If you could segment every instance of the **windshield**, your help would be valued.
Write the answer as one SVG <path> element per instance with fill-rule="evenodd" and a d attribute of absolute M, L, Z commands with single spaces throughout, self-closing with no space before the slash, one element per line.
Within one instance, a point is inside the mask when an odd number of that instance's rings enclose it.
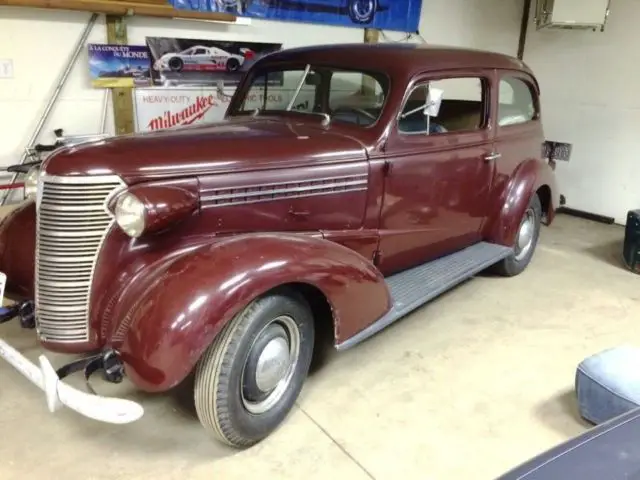
<path fill-rule="evenodd" d="M 366 127 L 375 123 L 379 117 L 388 93 L 389 83 L 385 74 L 358 71 L 322 66 L 307 65 L 299 68 L 267 69 L 256 72 L 252 77 L 251 83 L 243 98 L 239 99 L 236 109 L 232 114 L 276 114 L 280 112 L 293 111 L 315 115 L 320 115 L 330 122 L 343 122 Z"/>

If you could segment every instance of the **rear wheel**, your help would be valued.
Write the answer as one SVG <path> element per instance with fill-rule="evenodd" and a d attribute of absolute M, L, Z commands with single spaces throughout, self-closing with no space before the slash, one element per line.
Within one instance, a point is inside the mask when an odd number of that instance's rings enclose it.
<path fill-rule="evenodd" d="M 200 360 L 196 369 L 195 386 L 195 403 L 197 415 L 204 427 L 220 440 L 235 447 L 247 447 L 264 439 L 281 424 L 295 403 L 307 374 L 311 360 L 314 342 L 314 325 L 311 311 L 306 301 L 294 292 L 283 292 L 269 295 L 256 300 L 226 325 Z"/>
<path fill-rule="evenodd" d="M 513 253 L 495 266 L 496 273 L 505 276 L 514 276 L 522 272 L 529 264 L 533 256 L 538 241 L 540 230 L 542 209 L 540 199 L 536 193 L 531 200 L 521 220 L 513 249 Z"/>
<path fill-rule="evenodd" d="M 226 70 L 229 72 L 233 72 L 237 71 L 240 67 L 240 63 L 238 59 L 234 58 L 229 58 L 227 61 L 226 66 Z"/>

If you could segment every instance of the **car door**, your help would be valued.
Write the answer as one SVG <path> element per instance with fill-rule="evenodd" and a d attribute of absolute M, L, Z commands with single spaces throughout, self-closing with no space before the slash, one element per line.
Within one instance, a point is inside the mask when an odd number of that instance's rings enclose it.
<path fill-rule="evenodd" d="M 379 268 L 386 274 L 397 272 L 471 245 L 481 239 L 481 228 L 487 214 L 494 168 L 492 160 L 494 138 L 490 113 L 494 72 L 489 70 L 443 72 L 422 76 L 412 83 L 408 89 L 396 123 L 391 130 L 387 143 L 387 171 L 380 220 Z M 438 89 L 444 93 L 437 117 L 424 116 L 424 110 L 428 90 L 436 93 Z"/>
<path fill-rule="evenodd" d="M 495 149 L 498 156 L 496 160 L 496 173 L 493 191 L 495 208 L 501 208 L 501 200 L 508 185 L 509 180 L 517 166 L 530 159 L 539 159 L 544 138 L 540 112 L 539 92 L 535 81 L 528 74 L 519 71 L 503 70 L 497 70 L 496 90 L 494 110 L 496 110 Z"/>

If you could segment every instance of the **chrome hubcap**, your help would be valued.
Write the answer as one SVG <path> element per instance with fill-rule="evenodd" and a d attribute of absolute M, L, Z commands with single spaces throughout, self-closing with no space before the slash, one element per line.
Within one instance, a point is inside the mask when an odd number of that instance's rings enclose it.
<path fill-rule="evenodd" d="M 294 375 L 300 351 L 300 336 L 298 328 L 293 318 L 286 316 L 280 316 L 268 323 L 256 336 L 248 355 L 243 369 L 241 395 L 244 406 L 250 413 L 257 414 L 263 413 L 274 407 L 286 392 Z"/>
<path fill-rule="evenodd" d="M 525 216 L 520 226 L 516 240 L 515 251 L 515 259 L 520 260 L 528 254 L 533 245 L 535 229 L 535 213 L 530 208 L 525 214 Z"/>
<path fill-rule="evenodd" d="M 290 363 L 289 356 L 289 346 L 285 338 L 278 337 L 269 342 L 259 356 L 257 364 L 256 375 L 256 383 L 258 388 L 263 392 L 267 392 L 275 388 L 280 380 L 284 377 Z"/>

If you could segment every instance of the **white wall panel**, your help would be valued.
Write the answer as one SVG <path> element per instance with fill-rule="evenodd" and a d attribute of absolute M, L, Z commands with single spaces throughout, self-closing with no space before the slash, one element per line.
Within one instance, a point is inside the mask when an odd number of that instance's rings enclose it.
<path fill-rule="evenodd" d="M 523 0 L 424 0 L 421 25 L 420 29 L 428 42 L 433 43 L 475 48 L 495 51 L 516 56 L 521 22 Z"/>
<path fill-rule="evenodd" d="M 638 49 L 640 34 L 636 27 L 640 21 L 640 3 L 635 0 L 616 0 L 611 2 L 611 12 L 604 32 L 555 30 L 536 31 L 532 25 L 527 39 L 524 60 L 535 72 L 541 84 L 543 116 L 546 135 L 549 139 L 573 143 L 574 149 L 570 163 L 559 162 L 557 172 L 558 181 L 570 207 L 612 217 L 619 223 L 625 223 L 627 210 L 640 208 L 640 190 L 637 185 L 640 174 L 640 163 L 637 159 L 640 152 L 640 136 L 637 131 L 640 120 L 640 90 L 637 80 L 640 69 Z"/>

